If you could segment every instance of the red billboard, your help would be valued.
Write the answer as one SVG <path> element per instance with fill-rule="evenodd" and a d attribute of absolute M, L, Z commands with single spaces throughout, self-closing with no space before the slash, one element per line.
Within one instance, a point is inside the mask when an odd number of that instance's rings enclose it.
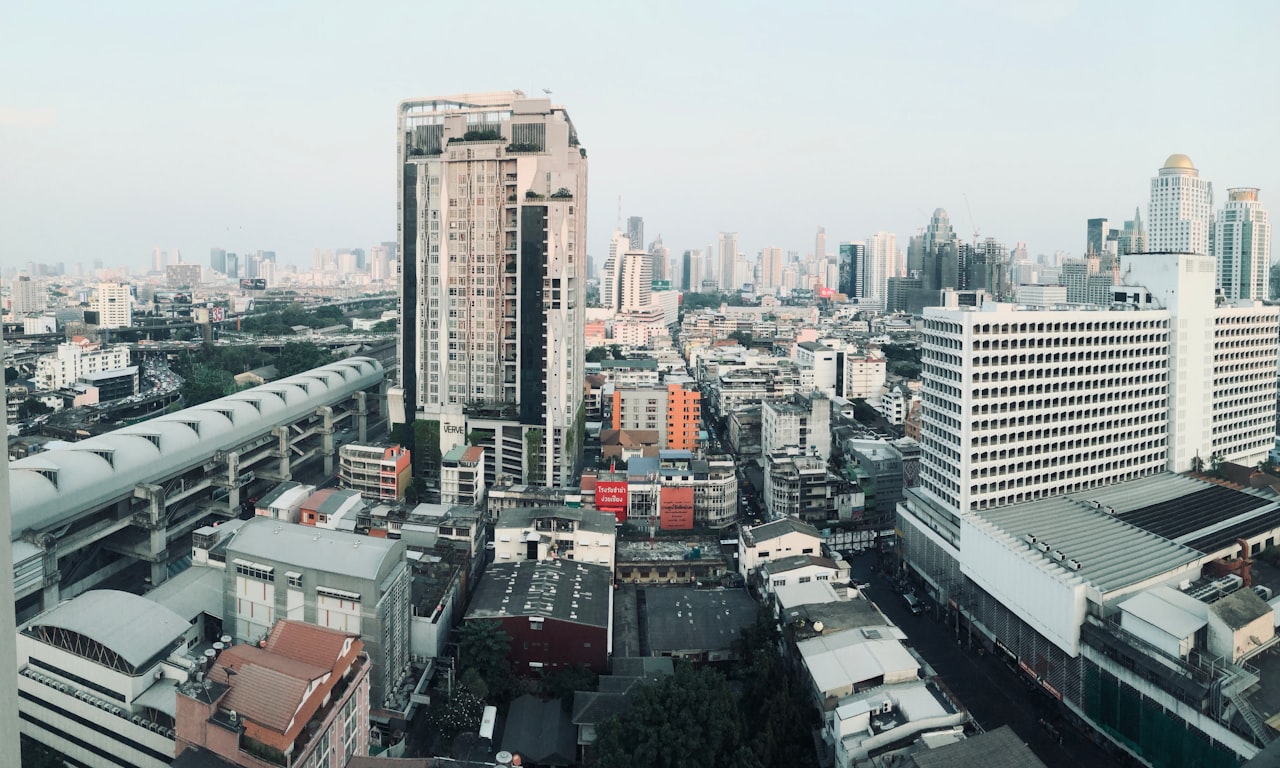
<path fill-rule="evenodd" d="M 831 298 L 836 293 L 835 289 L 827 287 L 820 287 L 818 292 L 819 298 L 826 299 Z"/>
<path fill-rule="evenodd" d="M 598 510 L 614 513 L 619 523 L 625 523 L 627 518 L 628 487 L 626 481 L 598 481 L 595 487 L 595 505 Z"/>
<path fill-rule="evenodd" d="M 661 488 L 660 503 L 660 527 L 664 530 L 688 530 L 694 528 L 694 488 L 690 486 L 671 486 Z"/>

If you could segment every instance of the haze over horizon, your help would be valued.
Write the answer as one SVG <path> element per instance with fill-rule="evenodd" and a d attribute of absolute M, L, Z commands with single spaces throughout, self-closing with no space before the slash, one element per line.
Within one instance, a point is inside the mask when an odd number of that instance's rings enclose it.
<path fill-rule="evenodd" d="M 1186 153 L 1215 188 L 1215 209 L 1234 185 L 1260 187 L 1263 207 L 1280 212 L 1280 176 L 1274 126 L 1280 122 L 1280 56 L 1269 47 L 1268 31 L 1280 27 L 1280 6 L 1258 1 L 1221 7 L 1187 3 L 942 0 L 884 8 L 811 2 L 798 11 L 760 3 L 650 4 L 391 4 L 360 12 L 334 3 L 255 6 L 60 3 L 19 6 L 7 12 L 0 61 L 11 76 L 0 89 L 0 239 L 4 268 L 31 261 L 146 266 L 153 247 L 181 250 L 185 261 L 207 264 L 209 248 L 276 250 L 282 262 L 309 265 L 314 248 L 366 247 L 395 238 L 395 107 L 404 98 L 518 88 L 533 96 L 545 89 L 570 112 L 590 158 L 589 253 L 600 262 L 619 214 L 644 216 L 647 241 L 660 235 L 673 253 L 714 243 L 719 231 L 736 231 L 745 254 L 769 245 L 808 254 L 818 225 L 826 228 L 828 248 L 884 230 L 897 234 L 900 249 L 938 206 L 947 209 L 958 234 L 1027 242 L 1030 253 L 1083 252 L 1086 218 L 1106 217 L 1117 223 L 1146 208 L 1150 179 L 1170 153 Z"/>

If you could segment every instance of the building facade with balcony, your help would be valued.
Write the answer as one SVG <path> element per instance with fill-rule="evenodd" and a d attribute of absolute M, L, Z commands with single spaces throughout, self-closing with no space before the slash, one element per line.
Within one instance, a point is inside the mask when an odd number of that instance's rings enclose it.
<path fill-rule="evenodd" d="M 339 447 L 339 482 L 342 487 L 358 491 L 365 498 L 381 501 L 395 501 L 403 498 L 409 484 L 411 471 L 410 451 L 398 445 L 370 445 L 351 443 Z"/>
<path fill-rule="evenodd" d="M 588 509 L 559 506 L 541 508 L 529 507 L 504 510 L 494 524 L 494 563 L 519 562 L 525 560 L 568 559 L 604 566 L 612 570 L 615 562 L 616 536 L 616 517 L 612 514 Z"/>
<path fill-rule="evenodd" d="M 485 450 L 478 446 L 459 445 L 450 449 L 441 459 L 441 503 L 447 505 L 463 505 L 478 506 L 484 504 L 485 484 Z"/>

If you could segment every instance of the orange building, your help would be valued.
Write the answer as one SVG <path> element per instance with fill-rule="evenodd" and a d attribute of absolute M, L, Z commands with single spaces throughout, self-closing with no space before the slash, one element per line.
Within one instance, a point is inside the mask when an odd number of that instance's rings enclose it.
<path fill-rule="evenodd" d="M 659 434 L 659 446 L 670 449 L 696 450 L 701 427 L 700 410 L 701 393 L 694 384 L 678 383 L 655 387 L 621 387 L 614 390 L 612 401 L 611 426 L 613 430 L 635 433 L 652 429 Z"/>
<path fill-rule="evenodd" d="M 701 429 L 700 407 L 701 393 L 694 385 L 670 384 L 668 387 L 666 445 L 667 449 L 696 450 Z"/>

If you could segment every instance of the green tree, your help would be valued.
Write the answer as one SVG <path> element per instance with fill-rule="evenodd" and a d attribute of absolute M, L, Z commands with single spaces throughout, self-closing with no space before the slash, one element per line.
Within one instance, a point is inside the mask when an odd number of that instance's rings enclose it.
<path fill-rule="evenodd" d="M 816 711 L 809 700 L 804 686 L 799 684 L 785 665 L 779 649 L 781 636 L 771 611 L 762 607 L 758 611 L 755 623 L 742 631 L 736 646 L 741 660 L 735 671 L 743 692 L 744 714 L 751 751 L 763 765 L 817 765 L 817 756 L 810 733 L 816 724 Z"/>
<path fill-rule="evenodd" d="M 760 768 L 764 766 L 750 750 L 738 697 L 720 673 L 679 663 L 674 674 L 638 690 L 626 712 L 601 724 L 598 729 L 596 751 L 598 768 L 631 768 L 642 765 L 658 768 Z"/>
<path fill-rule="evenodd" d="M 545 478 L 543 455 L 543 445 L 544 431 L 540 428 L 527 428 L 524 435 L 525 443 L 525 457 L 528 474 L 528 482 L 533 485 L 541 485 Z"/>
<path fill-rule="evenodd" d="M 919 379 L 921 372 L 921 367 L 917 364 L 905 361 L 896 361 L 889 363 L 889 372 L 907 379 Z"/>
<path fill-rule="evenodd" d="M 881 351 L 887 361 L 903 361 L 918 364 L 921 362 L 921 349 L 916 346 L 897 344 L 889 344 L 881 347 Z"/>
<path fill-rule="evenodd" d="M 594 347 L 587 351 L 585 355 L 586 362 L 599 363 L 609 358 L 609 350 L 605 347 Z"/>
<path fill-rule="evenodd" d="M 463 675 L 473 674 L 483 681 L 489 696 L 504 701 L 511 691 L 513 679 L 509 657 L 512 640 L 499 621 L 473 620 L 464 623 L 456 632 L 458 647 L 458 662 L 461 680 Z"/>
<path fill-rule="evenodd" d="M 611 344 L 609 347 L 609 351 L 613 359 L 617 360 L 621 360 L 625 358 L 622 348 L 619 344 Z"/>
<path fill-rule="evenodd" d="M 599 683 L 599 676 L 587 667 L 579 664 L 574 666 L 561 668 L 545 676 L 542 682 L 543 691 L 546 696 L 561 699 L 562 708 L 566 711 L 571 711 L 575 691 L 596 691 Z"/>
<path fill-rule="evenodd" d="M 371 332 L 378 333 L 393 333 L 397 331 L 397 321 L 393 319 L 379 321 L 372 327 Z"/>
<path fill-rule="evenodd" d="M 734 331 L 729 334 L 728 338 L 736 341 L 744 347 L 750 347 L 754 341 L 754 337 L 751 333 L 743 331 Z"/>
<path fill-rule="evenodd" d="M 20 372 L 15 367 L 6 367 L 4 371 L 4 382 L 6 385 L 11 384 L 21 378 Z"/>
<path fill-rule="evenodd" d="M 413 425 L 413 449 L 418 457 L 415 461 L 422 476 L 431 483 L 438 481 L 442 457 L 440 445 L 440 422 L 436 420 L 416 420 Z"/>
<path fill-rule="evenodd" d="M 320 321 L 323 325 L 332 325 L 342 323 L 345 319 L 343 312 L 339 307 L 331 305 L 326 305 L 315 309 L 312 313 L 312 317 L 316 320 Z"/>
<path fill-rule="evenodd" d="M 291 376 L 333 362 L 334 356 L 330 351 L 311 342 L 286 342 L 276 357 L 274 363 L 281 376 Z"/>
<path fill-rule="evenodd" d="M 180 390 L 185 406 L 189 407 L 203 403 L 228 395 L 235 391 L 236 384 L 231 373 L 225 370 L 200 363 L 196 363 L 188 374 L 184 375 L 184 381 Z"/>

